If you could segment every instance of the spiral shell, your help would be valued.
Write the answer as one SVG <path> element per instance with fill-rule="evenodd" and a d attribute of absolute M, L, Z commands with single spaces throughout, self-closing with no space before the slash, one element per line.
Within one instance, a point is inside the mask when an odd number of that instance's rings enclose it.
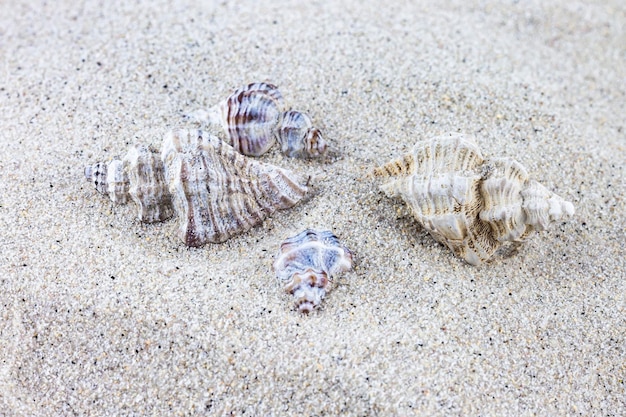
<path fill-rule="evenodd" d="M 283 97 L 276 87 L 270 84 L 262 83 L 252 83 L 245 87 L 238 89 L 219 105 L 219 120 L 228 135 L 229 143 L 239 152 L 249 156 L 259 156 L 268 151 L 275 142 L 276 138 L 275 130 L 280 118 L 283 105 Z"/>
<path fill-rule="evenodd" d="M 327 147 L 327 143 L 323 138 L 319 129 L 313 127 L 310 118 L 306 114 L 296 111 L 291 110 L 282 114 L 282 118 L 278 130 L 278 140 L 280 144 L 282 153 L 290 157 L 306 158 L 321 157 L 326 153 Z"/>
<path fill-rule="evenodd" d="M 116 160 L 106 163 L 99 163 L 85 168 L 85 177 L 94 184 L 97 191 L 108 195 L 112 201 L 124 204 L 131 197 L 138 207 L 138 218 L 144 222 L 165 221 L 175 213 L 178 220 L 178 236 L 187 246 L 200 246 L 209 242 L 215 243 L 222 242 L 259 224 L 275 211 L 290 208 L 299 202 L 308 191 L 303 179 L 292 172 L 272 165 L 252 160 L 242 155 L 216 137 L 202 131 L 175 130 L 167 134 L 163 140 L 161 154 L 143 145 L 134 145 L 122 160 Z"/>
<path fill-rule="evenodd" d="M 304 158 L 313 158 L 323 156 L 326 151 L 327 145 L 319 129 L 313 127 L 311 120 L 306 114 L 293 110 L 283 111 L 284 101 L 281 93 L 275 85 L 267 83 L 252 83 L 246 86 L 236 90 L 225 100 L 217 106 L 206 112 L 199 112 L 196 116 L 200 121 L 219 124 L 228 135 L 227 142 L 233 146 L 239 152 L 249 156 L 260 156 L 269 150 L 276 141 L 280 143 L 281 150 L 286 156 Z"/>
<path fill-rule="evenodd" d="M 319 306 L 326 293 L 329 284 L 335 274 L 347 271 L 352 268 L 352 253 L 339 240 L 332 232 L 307 229 L 297 235 L 286 239 L 280 246 L 274 265 L 274 269 L 278 278 L 284 285 L 285 291 L 294 295 L 296 308 L 301 312 L 308 313 Z"/>
<path fill-rule="evenodd" d="M 409 154 L 374 170 L 374 175 L 395 178 L 380 188 L 390 197 L 401 197 L 410 207 L 416 219 L 432 236 L 470 264 L 477 265 L 487 260 L 506 242 L 522 242 L 533 230 L 544 230 L 550 223 L 574 214 L 573 205 L 548 190 L 534 180 L 530 180 L 526 169 L 517 161 L 507 158 L 484 159 L 474 139 L 460 134 L 449 134 L 416 144 Z"/>

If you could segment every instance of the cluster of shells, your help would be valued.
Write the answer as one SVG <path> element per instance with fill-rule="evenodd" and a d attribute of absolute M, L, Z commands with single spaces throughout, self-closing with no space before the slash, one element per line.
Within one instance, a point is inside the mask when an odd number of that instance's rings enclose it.
<path fill-rule="evenodd" d="M 284 109 L 282 95 L 274 85 L 267 83 L 253 83 L 237 90 L 214 108 L 196 112 L 196 119 L 221 126 L 226 136 L 223 140 L 203 130 L 173 130 L 164 136 L 160 150 L 141 144 L 133 145 L 123 158 L 95 164 L 85 167 L 85 175 L 98 191 L 117 203 L 135 202 L 138 220 L 146 223 L 161 222 L 175 217 L 178 224 L 178 236 L 187 246 L 199 246 L 209 243 L 220 243 L 261 223 L 275 211 L 287 209 L 299 203 L 309 192 L 309 178 L 271 164 L 247 157 L 262 155 L 277 142 L 283 153 L 291 157 L 312 158 L 324 156 L 328 145 L 305 113 Z M 484 158 L 473 138 L 462 134 L 450 134 L 417 143 L 411 152 L 374 170 L 374 176 L 390 179 L 380 188 L 391 197 L 399 197 L 407 203 L 418 223 L 436 239 L 470 264 L 477 265 L 489 259 L 502 245 L 517 245 L 535 230 L 542 230 L 550 224 L 574 213 L 573 206 L 530 178 L 525 168 L 514 160 L 507 158 Z M 352 268 L 353 254 L 332 232 L 308 229 L 282 242 L 274 264 L 275 273 L 287 292 L 294 295 L 296 309 L 308 313 L 319 306 L 334 275 Z"/>

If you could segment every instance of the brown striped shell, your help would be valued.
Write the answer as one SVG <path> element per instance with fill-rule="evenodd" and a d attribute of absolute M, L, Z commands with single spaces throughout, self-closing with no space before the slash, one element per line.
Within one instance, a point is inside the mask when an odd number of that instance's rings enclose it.
<path fill-rule="evenodd" d="M 304 158 L 315 158 L 325 155 L 327 145 L 319 129 L 313 127 L 311 120 L 306 114 L 292 110 L 284 111 L 284 101 L 282 95 L 276 86 L 272 84 L 259 82 L 250 84 L 236 90 L 225 100 L 217 106 L 207 111 L 200 111 L 195 113 L 194 117 L 202 122 L 219 124 L 227 134 L 227 142 L 233 146 L 239 152 L 249 156 L 259 156 L 267 152 L 277 140 L 282 151 L 286 156 Z"/>
<path fill-rule="evenodd" d="M 143 145 L 134 145 L 122 160 L 116 160 L 106 163 L 99 163 L 85 168 L 85 177 L 94 184 L 97 191 L 108 195 L 113 202 L 126 203 L 130 196 L 137 205 L 139 211 L 138 218 L 144 222 L 164 221 L 175 213 L 178 220 L 178 236 L 188 246 L 200 246 L 209 242 L 222 242 L 235 235 L 246 231 L 260 223 L 275 211 L 292 207 L 304 197 L 308 190 L 304 179 L 287 170 L 247 158 L 216 137 L 202 131 L 174 130 L 164 137 L 161 154 Z"/>
<path fill-rule="evenodd" d="M 332 232 L 307 229 L 302 232 L 285 240 L 280 246 L 274 265 L 274 269 L 278 279 L 283 283 L 286 292 L 293 294 L 296 308 L 301 312 L 308 313 L 318 307 L 325 295 L 331 280 L 336 274 L 352 269 L 352 253 Z"/>
<path fill-rule="evenodd" d="M 438 241 L 444 244 L 470 264 L 477 265 L 487 260 L 506 242 L 521 243 L 532 231 L 545 229 L 550 223 L 572 215 L 574 211 L 573 205 L 548 190 L 540 184 L 530 178 L 524 167 L 516 161 L 508 158 L 484 159 L 474 139 L 466 135 L 450 134 L 417 143 L 410 153 L 375 170 L 374 175 L 393 178 L 380 188 L 391 197 L 400 197 L 408 204 L 419 223 Z"/>
<path fill-rule="evenodd" d="M 220 120 L 224 129 L 228 134 L 229 143 L 239 152 L 249 156 L 259 156 L 268 151 L 275 142 L 276 138 L 275 130 L 280 118 L 283 105 L 282 95 L 274 85 L 263 83 L 252 83 L 245 87 L 238 89 L 232 94 L 219 106 Z"/>

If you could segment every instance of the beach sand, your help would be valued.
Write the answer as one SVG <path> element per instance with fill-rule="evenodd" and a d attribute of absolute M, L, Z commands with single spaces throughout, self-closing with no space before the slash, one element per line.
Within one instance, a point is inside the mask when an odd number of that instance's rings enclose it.
<path fill-rule="evenodd" d="M 455 1 L 241 2 L 85 1 L 10 1 L 0 5 L 0 231 L 0 416 L 130 415 L 345 416 L 473 416 L 626 416 L 626 204 L 626 7 L 622 1 Z M 289 159 L 275 149 L 259 159 L 314 177 L 314 197 L 223 243 L 188 249 L 177 240 L 174 221 L 146 226 L 137 222 L 132 204 L 121 206 L 96 193 L 83 176 L 84 165 L 121 156 L 136 142 L 157 144 L 170 128 L 198 128 L 182 115 L 217 103 L 236 88 L 257 80 L 278 84 L 289 107 L 307 112 L 329 141 L 333 155 L 325 161 Z M 389 199 L 378 190 L 379 181 L 366 176 L 373 168 L 407 152 L 417 141 L 449 132 L 474 135 L 485 155 L 514 157 L 541 183 L 575 205 L 575 216 L 531 237 L 516 253 L 476 267 L 464 263 L 420 228 L 402 202 Z M 308 227 L 331 229 L 355 253 L 355 269 L 336 278 L 320 309 L 307 316 L 298 314 L 273 273 L 272 263 L 280 241 Z"/>

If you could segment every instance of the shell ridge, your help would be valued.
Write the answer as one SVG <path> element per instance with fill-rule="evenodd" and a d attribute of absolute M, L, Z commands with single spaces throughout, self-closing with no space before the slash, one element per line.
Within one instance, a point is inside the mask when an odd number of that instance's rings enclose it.
<path fill-rule="evenodd" d="M 313 127 L 310 119 L 307 114 L 291 111 L 283 112 L 284 102 L 282 95 L 275 85 L 261 82 L 249 84 L 236 90 L 220 103 L 218 111 L 211 109 L 197 113 L 196 119 L 220 125 L 222 130 L 226 133 L 228 143 L 238 152 L 248 156 L 259 156 L 265 153 L 278 141 L 283 153 L 292 157 L 317 157 L 325 154 L 327 146 L 319 130 Z M 298 114 L 298 117 L 285 117 L 285 114 Z M 288 137 L 286 141 L 282 136 Z M 215 118 L 220 119 L 215 123 Z"/>
<path fill-rule="evenodd" d="M 129 195 L 138 207 L 138 218 L 142 221 L 148 223 L 163 221 L 173 216 L 173 209 L 170 196 L 165 182 L 163 162 L 154 154 L 156 153 L 144 145 L 134 145 L 130 150 L 124 159 L 128 171 L 129 181 Z"/>

